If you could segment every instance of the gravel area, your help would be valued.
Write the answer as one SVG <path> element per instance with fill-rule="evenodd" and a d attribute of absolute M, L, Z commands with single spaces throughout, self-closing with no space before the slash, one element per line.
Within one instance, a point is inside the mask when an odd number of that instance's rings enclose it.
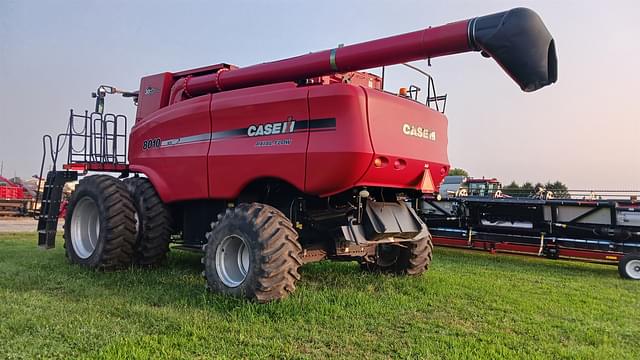
<path fill-rule="evenodd" d="M 36 232 L 37 226 L 37 220 L 27 217 L 0 217 L 0 233 L 28 232 Z M 58 223 L 58 230 L 61 231 L 65 220 L 60 219 Z"/>

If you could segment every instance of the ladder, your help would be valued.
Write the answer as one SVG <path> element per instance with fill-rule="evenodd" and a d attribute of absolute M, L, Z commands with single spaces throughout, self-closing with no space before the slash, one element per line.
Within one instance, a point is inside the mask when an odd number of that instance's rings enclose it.
<path fill-rule="evenodd" d="M 45 249 L 50 249 L 55 247 L 55 239 L 57 231 L 58 219 L 60 211 L 60 204 L 62 199 L 62 195 L 64 187 L 67 182 L 76 181 L 78 177 L 78 172 L 65 170 L 61 171 L 57 171 L 53 170 L 48 172 L 45 183 L 41 202 L 41 206 L 38 218 L 38 224 L 37 228 L 38 236 L 38 246 Z"/>

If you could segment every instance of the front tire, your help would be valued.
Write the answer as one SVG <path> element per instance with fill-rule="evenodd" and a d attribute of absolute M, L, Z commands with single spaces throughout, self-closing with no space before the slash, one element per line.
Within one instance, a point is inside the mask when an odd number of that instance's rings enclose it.
<path fill-rule="evenodd" d="M 218 216 L 218 222 L 212 223 L 212 231 L 207 234 L 207 243 L 203 260 L 208 289 L 223 294 L 244 297 L 264 303 L 284 298 L 295 290 L 295 284 L 300 278 L 298 270 L 302 263 L 301 258 L 302 248 L 298 240 L 298 235 L 291 223 L 279 210 L 265 204 L 254 203 L 239 205 Z"/>
<path fill-rule="evenodd" d="M 130 197 L 124 184 L 116 178 L 105 175 L 93 175 L 81 180 L 69 202 L 65 218 L 64 233 L 64 244 L 66 255 L 70 262 L 90 268 L 98 268 L 106 270 L 114 270 L 129 266 L 132 260 L 135 229 L 134 208 Z"/>
<path fill-rule="evenodd" d="M 628 253 L 621 259 L 618 265 L 618 270 L 621 277 L 627 279 L 636 280 L 640 280 L 640 253 Z"/>
<path fill-rule="evenodd" d="M 133 260 L 134 264 L 144 266 L 156 266 L 163 263 L 169 250 L 169 246 L 172 226 L 172 218 L 170 212 L 162 201 L 151 183 L 147 178 L 134 177 L 123 180 L 127 188 L 134 204 L 136 215 L 136 238 L 134 246 L 134 256 Z"/>

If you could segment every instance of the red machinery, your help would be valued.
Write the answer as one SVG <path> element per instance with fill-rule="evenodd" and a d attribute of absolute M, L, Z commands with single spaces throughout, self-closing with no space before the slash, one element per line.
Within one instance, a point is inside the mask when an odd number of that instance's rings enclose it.
<path fill-rule="evenodd" d="M 29 206 L 32 200 L 31 196 L 28 194 L 22 186 L 14 183 L 0 175 L 0 216 L 7 215 L 26 215 L 29 209 Z"/>
<path fill-rule="evenodd" d="M 284 297 L 294 290 L 300 264 L 323 259 L 358 260 L 364 269 L 414 275 L 424 273 L 431 260 L 432 243 L 428 230 L 416 212 L 424 194 L 433 193 L 449 169 L 447 154 L 447 121 L 444 115 L 408 97 L 384 92 L 381 77 L 358 70 L 472 51 L 494 58 L 524 91 L 533 91 L 557 81 L 554 41 L 537 14 L 527 9 L 517 9 L 372 41 L 243 68 L 222 64 L 174 73 L 167 72 L 142 78 L 139 92 L 129 93 L 103 86 L 93 95 L 97 98 L 96 112 L 70 115 L 69 131 L 58 138 L 70 142 L 66 170 L 49 172 L 44 197 L 46 206 L 39 222 L 40 246 L 53 247 L 59 185 L 76 178 L 79 171 L 116 171 L 129 178 L 122 181 L 103 175 L 85 176 L 71 198 L 65 223 L 66 252 L 71 261 L 88 267 L 117 268 L 132 264 L 155 265 L 164 259 L 171 237 L 181 248 L 206 250 L 203 260 L 208 287 L 216 291 L 266 301 Z M 102 113 L 105 94 L 118 92 L 137 99 L 138 110 L 130 138 L 126 134 L 126 116 Z"/>

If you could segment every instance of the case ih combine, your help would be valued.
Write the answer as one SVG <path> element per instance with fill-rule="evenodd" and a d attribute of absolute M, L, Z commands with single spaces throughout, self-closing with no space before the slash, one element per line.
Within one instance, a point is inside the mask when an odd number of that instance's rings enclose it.
<path fill-rule="evenodd" d="M 116 269 L 134 264 L 153 265 L 161 263 L 173 241 L 178 248 L 202 251 L 207 285 L 212 291 L 246 297 L 262 302 L 281 298 L 294 291 L 301 264 L 324 259 L 359 261 L 364 270 L 417 275 L 427 270 L 432 258 L 432 241 L 427 227 L 418 214 L 425 196 L 432 196 L 449 169 L 447 154 L 447 119 L 439 112 L 408 97 L 383 91 L 381 77 L 360 70 L 473 51 L 493 58 L 525 92 L 535 91 L 556 81 L 555 43 L 537 13 L 521 8 L 395 36 L 243 68 L 222 64 L 174 73 L 167 72 L 142 78 L 139 92 L 125 92 L 102 86 L 96 94 L 96 112 L 71 113 L 67 132 L 58 136 L 55 149 L 51 137 L 45 138 L 53 150 L 69 145 L 64 169 L 55 170 L 48 173 L 38 229 L 40 247 L 53 248 L 62 184 L 88 172 L 118 172 L 121 179 L 105 175 L 84 176 L 69 202 L 64 231 L 66 254 L 71 262 L 91 268 Z M 134 97 L 139 105 L 130 137 L 126 116 L 103 113 L 104 98 L 109 92 Z"/>

